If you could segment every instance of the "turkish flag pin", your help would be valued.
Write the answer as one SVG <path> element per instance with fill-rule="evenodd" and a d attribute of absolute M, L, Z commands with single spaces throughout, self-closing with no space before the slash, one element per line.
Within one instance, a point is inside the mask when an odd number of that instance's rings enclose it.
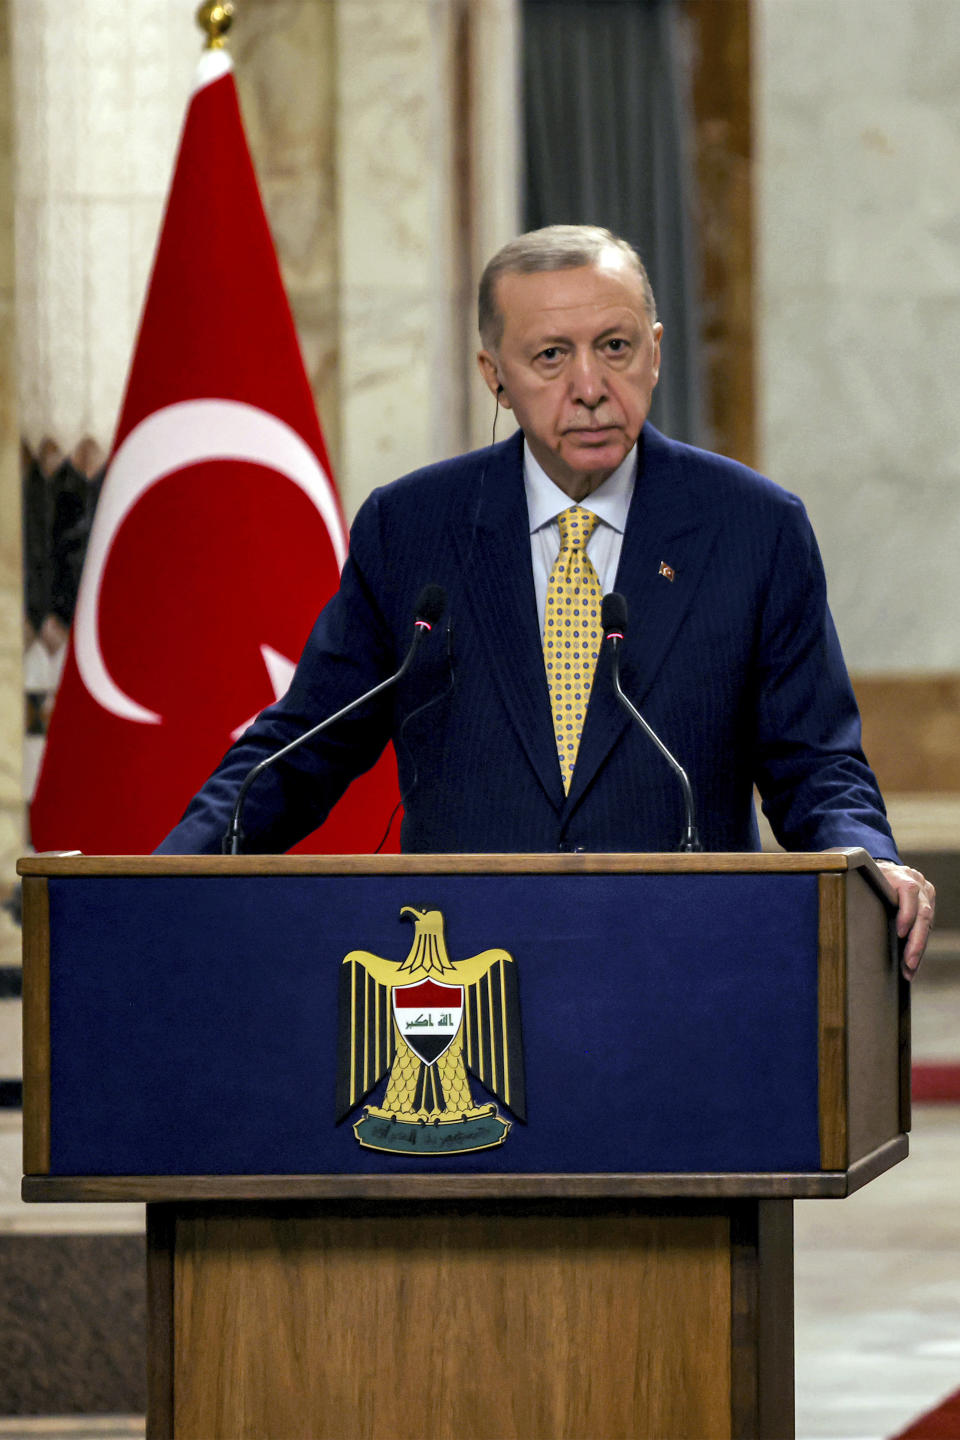
<path fill-rule="evenodd" d="M 664 561 L 661 561 L 660 564 L 658 574 L 672 583 L 675 578 L 675 569 Z"/>

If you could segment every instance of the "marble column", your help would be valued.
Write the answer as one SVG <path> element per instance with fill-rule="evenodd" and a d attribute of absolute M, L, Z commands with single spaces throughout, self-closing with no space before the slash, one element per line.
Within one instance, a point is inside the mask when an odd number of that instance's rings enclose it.
<path fill-rule="evenodd" d="M 759 242 L 758 338 L 761 352 L 761 426 L 764 463 L 778 481 L 799 492 L 809 506 L 823 548 L 836 616 L 851 667 L 868 672 L 955 671 L 960 668 L 957 555 L 960 550 L 960 412 L 954 396 L 960 359 L 960 227 L 958 204 L 960 129 L 957 124 L 956 74 L 960 51 L 960 9 L 954 0 L 757 0 L 755 32 Z"/>
<path fill-rule="evenodd" d="M 16 300 L 19 421 L 24 450 L 27 627 L 24 660 L 27 724 L 23 786 L 29 796 L 39 766 L 45 721 L 59 677 L 87 531 L 118 411 L 183 111 L 201 39 L 182 0 L 159 0 L 147 7 L 118 6 L 111 0 L 91 0 L 67 8 L 48 0 L 9 0 L 16 138 Z"/>
<path fill-rule="evenodd" d="M 333 0 L 242 0 L 229 41 L 245 127 L 281 266 L 282 273 L 335 475 L 339 478 L 340 457 L 338 251 L 336 152 L 337 94 L 336 8 Z"/>
<path fill-rule="evenodd" d="M 475 284 L 480 260 L 516 231 L 518 208 L 516 141 L 516 9 L 504 0 L 337 0 L 337 158 L 340 325 L 340 478 L 346 506 L 352 512 L 370 489 L 416 467 L 466 448 L 477 435 L 480 391 L 473 374 Z"/>

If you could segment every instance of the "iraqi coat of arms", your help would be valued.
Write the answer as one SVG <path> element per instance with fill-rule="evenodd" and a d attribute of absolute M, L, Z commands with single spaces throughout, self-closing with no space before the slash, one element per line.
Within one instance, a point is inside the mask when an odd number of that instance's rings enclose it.
<path fill-rule="evenodd" d="M 407 957 L 399 962 L 355 949 L 343 959 L 340 974 L 337 1121 L 344 1119 L 390 1072 L 382 1103 L 364 1105 L 362 1118 L 352 1127 L 361 1146 L 388 1152 L 429 1156 L 464 1153 L 502 1144 L 511 1127 L 494 1104 L 475 1104 L 467 1075 L 472 1075 L 520 1119 L 525 1119 L 525 1093 L 515 961 L 506 950 L 494 948 L 455 963 L 448 958 L 442 912 L 437 908 L 402 906 L 399 918 L 413 920 L 415 935 Z"/>

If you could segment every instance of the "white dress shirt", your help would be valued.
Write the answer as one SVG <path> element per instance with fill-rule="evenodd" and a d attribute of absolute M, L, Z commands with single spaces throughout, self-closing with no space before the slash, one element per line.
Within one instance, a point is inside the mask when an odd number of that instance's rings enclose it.
<path fill-rule="evenodd" d="M 632 449 L 618 468 L 584 501 L 574 502 L 548 477 L 524 440 L 524 480 L 529 520 L 533 574 L 541 635 L 545 624 L 546 594 L 550 574 L 560 550 L 559 514 L 574 503 L 597 515 L 599 522 L 587 544 L 587 552 L 598 574 L 602 594 L 608 593 L 614 588 L 627 516 L 636 480 L 637 446 Z"/>

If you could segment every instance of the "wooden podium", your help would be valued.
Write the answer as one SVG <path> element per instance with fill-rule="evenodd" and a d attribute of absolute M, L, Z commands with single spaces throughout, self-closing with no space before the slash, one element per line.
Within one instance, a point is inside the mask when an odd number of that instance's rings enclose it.
<path fill-rule="evenodd" d="M 809 855 L 36 858 L 24 860 L 24 1199 L 147 1202 L 149 1437 L 279 1440 L 696 1440 L 793 1436 L 792 1199 L 845 1196 L 906 1156 L 909 1121 L 909 1021 L 886 883 L 864 851 Z M 413 1126 L 385 1118 L 382 1073 L 399 1017 L 351 953 L 363 951 L 393 972 L 411 951 L 410 912 L 442 911 L 448 959 L 479 975 L 486 951 L 508 954 L 462 991 L 464 1056 L 475 1103 L 503 1116 L 503 1142 L 468 1150 L 459 1124 Z M 455 1023 L 435 1007 L 409 1021 L 414 1025 Z M 507 990 L 517 978 L 520 1039 Z M 337 1095 L 354 1108 L 338 1121 Z"/>

